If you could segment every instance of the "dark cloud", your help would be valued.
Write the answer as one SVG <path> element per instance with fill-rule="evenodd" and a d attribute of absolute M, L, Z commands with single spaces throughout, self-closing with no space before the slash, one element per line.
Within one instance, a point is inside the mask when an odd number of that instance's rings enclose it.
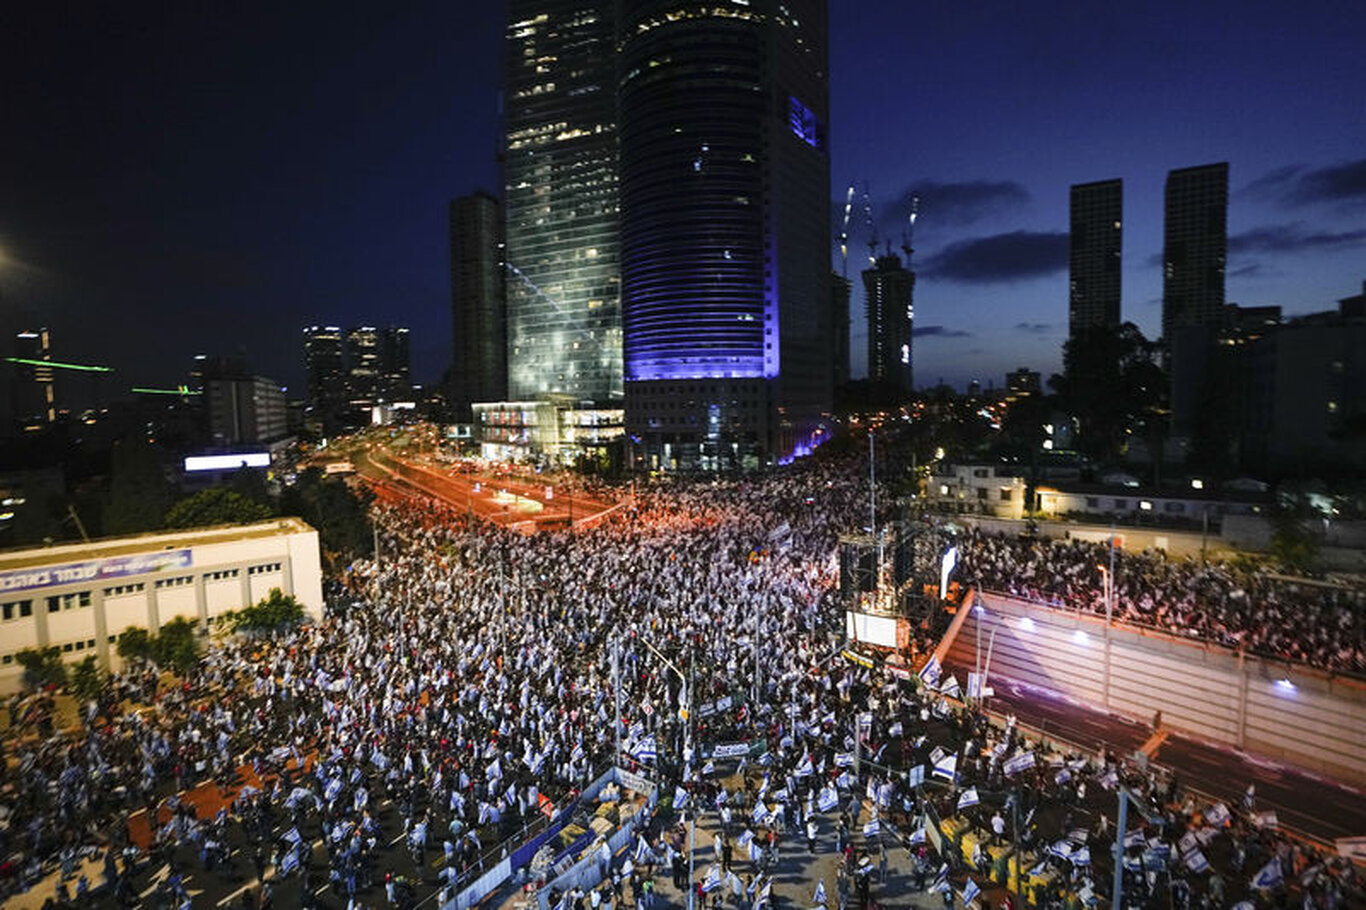
<path fill-rule="evenodd" d="M 872 204 L 879 229 L 885 237 L 896 240 L 905 232 L 911 208 L 912 197 L 919 197 L 918 212 L 933 228 L 966 226 L 1028 203 L 1032 196 L 1019 182 L 982 180 L 955 182 L 940 182 L 932 180 L 921 180 L 908 185 L 889 205 L 874 196 Z M 856 198 L 851 222 L 860 217 L 862 201 Z M 840 200 L 840 214 L 842 219 L 844 202 Z"/>
<path fill-rule="evenodd" d="M 917 338 L 928 337 L 953 338 L 961 338 L 972 337 L 972 333 L 962 330 L 951 330 L 941 325 L 913 326 L 912 335 Z"/>
<path fill-rule="evenodd" d="M 1241 191 L 1248 195 L 1292 206 L 1326 203 L 1354 203 L 1366 201 L 1366 158 L 1330 166 L 1311 169 L 1304 165 L 1292 165 L 1276 169 L 1255 180 Z"/>
<path fill-rule="evenodd" d="M 1242 278 L 1263 277 L 1269 272 L 1261 263 L 1250 263 L 1231 270 L 1227 273 L 1229 278 Z"/>
<path fill-rule="evenodd" d="M 1343 232 L 1307 231 L 1303 223 L 1297 223 L 1259 227 L 1228 237 L 1228 251 L 1230 255 L 1242 255 L 1272 253 L 1286 253 L 1319 250 L 1329 250 L 1354 246 L 1366 243 L 1366 228 Z"/>
<path fill-rule="evenodd" d="M 1010 282 L 1043 276 L 1067 269 L 1069 237 L 1066 232 L 1044 232 L 1017 231 L 1008 233 L 976 238 L 953 243 L 928 259 L 921 271 L 925 276 L 966 283 L 987 283 Z"/>
<path fill-rule="evenodd" d="M 1052 324 L 1044 323 L 1019 322 L 1014 326 L 1015 330 L 1031 334 L 1041 334 L 1049 332 L 1053 329 Z"/>

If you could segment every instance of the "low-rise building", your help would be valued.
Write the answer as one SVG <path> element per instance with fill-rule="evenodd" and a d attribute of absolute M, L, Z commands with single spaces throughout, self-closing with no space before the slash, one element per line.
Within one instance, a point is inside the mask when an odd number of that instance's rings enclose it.
<path fill-rule="evenodd" d="M 105 669 L 118 668 L 115 646 L 118 634 L 131 626 L 156 630 L 179 615 L 205 629 L 213 618 L 258 602 L 275 587 L 295 597 L 308 615 L 319 617 L 323 607 L 318 532 L 297 518 L 282 518 L 260 523 L 118 537 L 47 547 L 0 551 L 0 695 L 19 690 L 23 671 L 15 656 L 26 648 L 57 647 L 68 662 L 94 654 Z"/>

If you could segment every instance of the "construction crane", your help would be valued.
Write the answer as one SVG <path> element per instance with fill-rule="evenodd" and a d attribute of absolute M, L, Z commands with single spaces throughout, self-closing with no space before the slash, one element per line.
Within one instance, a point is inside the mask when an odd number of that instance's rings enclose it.
<path fill-rule="evenodd" d="M 913 243 L 915 226 L 918 215 L 920 199 L 918 195 L 912 194 L 907 227 L 902 236 L 901 248 L 905 257 L 905 268 L 911 271 L 911 261 L 914 250 Z"/>
<path fill-rule="evenodd" d="M 871 265 L 876 263 L 876 249 L 879 239 L 875 222 L 873 218 L 870 195 L 866 181 L 857 180 L 850 183 L 847 191 L 840 237 L 843 277 L 847 279 L 847 263 L 849 231 L 855 198 L 861 187 L 862 221 L 868 233 L 869 260 Z"/>

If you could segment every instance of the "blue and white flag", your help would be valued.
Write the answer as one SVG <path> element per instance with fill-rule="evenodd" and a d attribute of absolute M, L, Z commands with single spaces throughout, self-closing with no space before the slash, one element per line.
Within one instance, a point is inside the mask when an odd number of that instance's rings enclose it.
<path fill-rule="evenodd" d="M 932 688 L 938 684 L 942 670 L 939 661 L 936 656 L 931 656 L 927 662 L 921 669 L 917 675 L 923 684 Z"/>
<path fill-rule="evenodd" d="M 912 787 L 917 787 L 923 784 L 925 775 L 925 766 L 917 764 L 908 769 L 907 776 L 908 785 Z"/>
<path fill-rule="evenodd" d="M 909 837 L 909 845 L 918 845 L 926 842 L 926 828 L 921 824 Z"/>
<path fill-rule="evenodd" d="M 1126 833 L 1124 839 L 1124 844 L 1125 848 L 1130 848 L 1142 846 L 1146 843 L 1142 829 L 1135 829 Z"/>
<path fill-rule="evenodd" d="M 900 737 L 903 733 L 903 725 L 901 721 L 897 721 L 888 728 L 888 733 L 889 737 Z"/>
<path fill-rule="evenodd" d="M 836 780 L 836 785 L 842 789 L 850 789 L 854 785 L 855 780 L 852 774 L 848 771 L 843 771 Z"/>
<path fill-rule="evenodd" d="M 343 787 L 343 781 L 338 777 L 330 781 L 325 790 L 325 801 L 329 803 L 334 802 L 340 794 Z"/>
<path fill-rule="evenodd" d="M 648 845 L 644 837 L 637 836 L 635 851 L 633 855 L 635 862 L 641 863 L 645 863 L 650 853 Z"/>
<path fill-rule="evenodd" d="M 299 866 L 299 859 L 297 850 L 291 849 L 284 854 L 281 862 L 280 875 L 287 875 Z"/>
<path fill-rule="evenodd" d="M 949 755 L 934 763 L 933 770 L 933 776 L 945 779 L 951 782 L 957 779 L 957 757 L 955 753 L 954 755 Z"/>
<path fill-rule="evenodd" d="M 491 781 L 500 779 L 502 775 L 500 759 L 495 759 L 493 763 L 488 766 L 487 773 L 487 778 Z"/>
<path fill-rule="evenodd" d="M 1230 819 L 1231 815 L 1230 811 L 1224 803 L 1220 802 L 1213 805 L 1206 810 L 1203 815 L 1205 824 L 1217 827 L 1221 827 Z"/>
<path fill-rule="evenodd" d="M 1279 859 L 1274 857 L 1252 878 L 1251 887 L 1261 890 L 1269 890 L 1283 884 L 1283 874 Z"/>
<path fill-rule="evenodd" d="M 835 754 L 834 764 L 838 767 L 849 767 L 853 765 L 854 761 L 854 756 L 852 752 L 844 752 Z"/>
<path fill-rule="evenodd" d="M 887 808 L 890 804 L 893 791 L 893 786 L 891 782 L 885 782 L 879 786 L 877 797 L 877 805 L 882 808 Z"/>
<path fill-rule="evenodd" d="M 772 880 L 769 878 L 759 890 L 755 901 L 753 910 L 761 910 L 761 908 L 768 905 L 771 893 Z"/>
<path fill-rule="evenodd" d="M 1197 849 L 1191 851 L 1184 856 L 1184 861 L 1187 867 L 1194 873 L 1202 873 L 1209 870 L 1210 866 L 1206 858 L 1201 850 Z"/>
<path fill-rule="evenodd" d="M 814 768 L 811 756 L 808 752 L 799 764 L 795 772 L 798 778 L 810 776 L 814 773 Z"/>
<path fill-rule="evenodd" d="M 962 900 L 965 906 L 971 904 L 974 899 L 980 894 L 980 889 L 975 880 L 969 877 L 961 894 Z"/>
<path fill-rule="evenodd" d="M 832 786 L 827 786 L 819 792 L 817 804 L 818 809 L 822 812 L 827 812 L 834 808 L 838 805 L 838 793 Z"/>
<path fill-rule="evenodd" d="M 865 838 L 872 838 L 878 836 L 880 828 L 879 820 L 874 818 L 866 822 L 863 828 L 863 834 Z"/>
<path fill-rule="evenodd" d="M 754 832 L 748 828 L 741 832 L 741 833 L 737 839 L 737 844 L 742 847 L 748 845 L 754 838 Z"/>
<path fill-rule="evenodd" d="M 1005 761 L 1002 767 L 1003 772 L 1008 776 L 1012 776 L 1017 773 L 1034 767 L 1035 763 L 1035 755 L 1033 751 L 1027 751 L 1018 754 Z"/>
<path fill-rule="evenodd" d="M 959 811 L 979 804 L 979 797 L 975 787 L 969 787 L 961 793 L 960 797 L 957 804 L 957 808 Z"/>
<path fill-rule="evenodd" d="M 582 760 L 586 755 L 581 743 L 575 745 L 571 753 L 570 758 L 571 762 L 577 762 Z"/>
<path fill-rule="evenodd" d="M 1055 776 L 1055 784 L 1061 785 L 1067 782 L 1071 779 L 1071 772 L 1066 768 L 1059 770 Z"/>
<path fill-rule="evenodd" d="M 757 824 L 761 824 L 768 815 L 769 810 L 762 800 L 758 800 L 752 812 L 751 819 Z"/>
<path fill-rule="evenodd" d="M 716 769 L 715 766 L 714 761 L 708 760 L 704 765 L 700 772 L 704 775 L 710 775 L 714 773 Z"/>
<path fill-rule="evenodd" d="M 631 750 L 631 754 L 639 761 L 643 762 L 656 760 L 657 754 L 657 749 L 655 737 L 652 734 L 637 741 Z"/>
<path fill-rule="evenodd" d="M 300 842 L 301 836 L 297 828 L 298 827 L 293 827 L 282 835 L 284 840 L 292 844 L 296 844 Z"/>
<path fill-rule="evenodd" d="M 685 807 L 688 801 L 688 793 L 680 786 L 676 786 L 673 799 L 673 808 L 678 809 Z"/>
<path fill-rule="evenodd" d="M 1069 860 L 1075 865 L 1082 866 L 1091 865 L 1091 854 L 1088 846 L 1083 846 L 1074 851 Z"/>
<path fill-rule="evenodd" d="M 704 894 L 709 893 L 721 885 L 721 871 L 718 866 L 712 865 L 709 869 L 701 884 L 701 889 Z"/>
<path fill-rule="evenodd" d="M 748 845 L 748 853 L 749 859 L 753 862 L 758 862 L 762 855 L 762 848 L 755 842 L 751 841 Z"/>
<path fill-rule="evenodd" d="M 824 906 L 827 902 L 827 896 L 823 878 L 819 881 L 813 897 L 813 904 Z"/>
<path fill-rule="evenodd" d="M 944 696 L 952 698 L 959 698 L 961 691 L 956 676 L 951 674 L 948 679 L 939 690 Z"/>

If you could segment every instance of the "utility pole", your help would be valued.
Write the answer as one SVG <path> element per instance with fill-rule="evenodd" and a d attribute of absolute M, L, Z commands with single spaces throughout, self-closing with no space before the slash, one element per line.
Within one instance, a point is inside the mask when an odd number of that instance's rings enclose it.
<path fill-rule="evenodd" d="M 611 659 L 613 679 L 615 710 L 615 724 L 614 728 L 615 738 L 615 744 L 614 765 L 621 760 L 621 691 L 619 671 L 620 656 L 619 658 L 620 645 L 618 639 L 614 639 Z"/>

